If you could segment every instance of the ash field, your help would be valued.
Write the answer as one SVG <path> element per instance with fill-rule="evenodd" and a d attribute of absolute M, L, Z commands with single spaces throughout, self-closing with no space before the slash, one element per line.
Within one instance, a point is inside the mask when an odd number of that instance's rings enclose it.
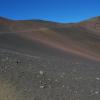
<path fill-rule="evenodd" d="M 29 20 L 17 21 L 4 18 L 0 16 L 0 100 L 99 100 L 100 98 L 100 42 L 100 17 L 96 17 L 79 23 L 74 23 L 64 24 L 53 22 L 38 20 Z"/>

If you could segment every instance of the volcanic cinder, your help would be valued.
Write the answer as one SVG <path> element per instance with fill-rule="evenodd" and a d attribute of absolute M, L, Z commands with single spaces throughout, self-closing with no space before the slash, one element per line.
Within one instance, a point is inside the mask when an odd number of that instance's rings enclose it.
<path fill-rule="evenodd" d="M 2 17 L 0 17 L 0 100 L 56 100 L 100 100 L 100 17 L 93 18 L 77 23 L 72 23 L 66 24 L 54 22 L 39 20 L 13 20 Z"/>

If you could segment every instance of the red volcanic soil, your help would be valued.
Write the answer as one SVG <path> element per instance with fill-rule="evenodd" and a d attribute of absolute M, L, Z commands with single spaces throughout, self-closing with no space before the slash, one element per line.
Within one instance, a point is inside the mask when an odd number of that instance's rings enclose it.
<path fill-rule="evenodd" d="M 62 24 L 53 22 L 38 20 L 29 20 L 17 21 L 11 20 L 4 18 L 0 18 L 0 47 L 2 48 L 6 48 L 13 49 L 19 51 L 28 51 L 28 53 L 33 52 L 36 48 L 37 52 L 40 48 L 40 52 L 46 51 L 44 53 L 49 51 L 50 53 L 50 49 L 56 51 L 61 51 L 66 53 L 70 53 L 91 59 L 97 60 L 100 61 L 100 35 L 100 17 L 96 17 L 89 20 L 74 24 Z M 36 47 L 38 47 L 38 50 L 37 49 Z M 47 49 L 48 47 L 48 51 Z"/>

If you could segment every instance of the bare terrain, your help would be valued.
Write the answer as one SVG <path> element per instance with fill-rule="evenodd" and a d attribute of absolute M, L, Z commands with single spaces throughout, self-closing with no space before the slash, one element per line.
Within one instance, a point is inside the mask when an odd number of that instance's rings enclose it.
<path fill-rule="evenodd" d="M 0 20 L 0 100 L 99 100 L 100 98 L 100 42 L 100 30 L 99 32 L 100 17 L 93 18 L 79 23 L 65 24 L 64 24 L 53 22 L 39 20 L 17 21 L 12 20 L 1 17 Z M 98 25 L 96 24 L 97 29 L 93 24 L 98 23 Z M 92 27 L 91 25 L 92 22 Z"/>

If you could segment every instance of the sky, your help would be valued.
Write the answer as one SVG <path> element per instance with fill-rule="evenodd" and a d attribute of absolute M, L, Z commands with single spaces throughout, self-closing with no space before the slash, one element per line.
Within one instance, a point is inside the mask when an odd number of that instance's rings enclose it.
<path fill-rule="evenodd" d="M 5 17 L 12 19 L 18 20 L 37 19 L 47 20 L 52 21 L 64 23 L 75 22 L 79 22 L 79 21 L 87 19 L 92 17 L 99 16 L 100 16 L 100 0 L 0 0 L 0 16 Z"/>

